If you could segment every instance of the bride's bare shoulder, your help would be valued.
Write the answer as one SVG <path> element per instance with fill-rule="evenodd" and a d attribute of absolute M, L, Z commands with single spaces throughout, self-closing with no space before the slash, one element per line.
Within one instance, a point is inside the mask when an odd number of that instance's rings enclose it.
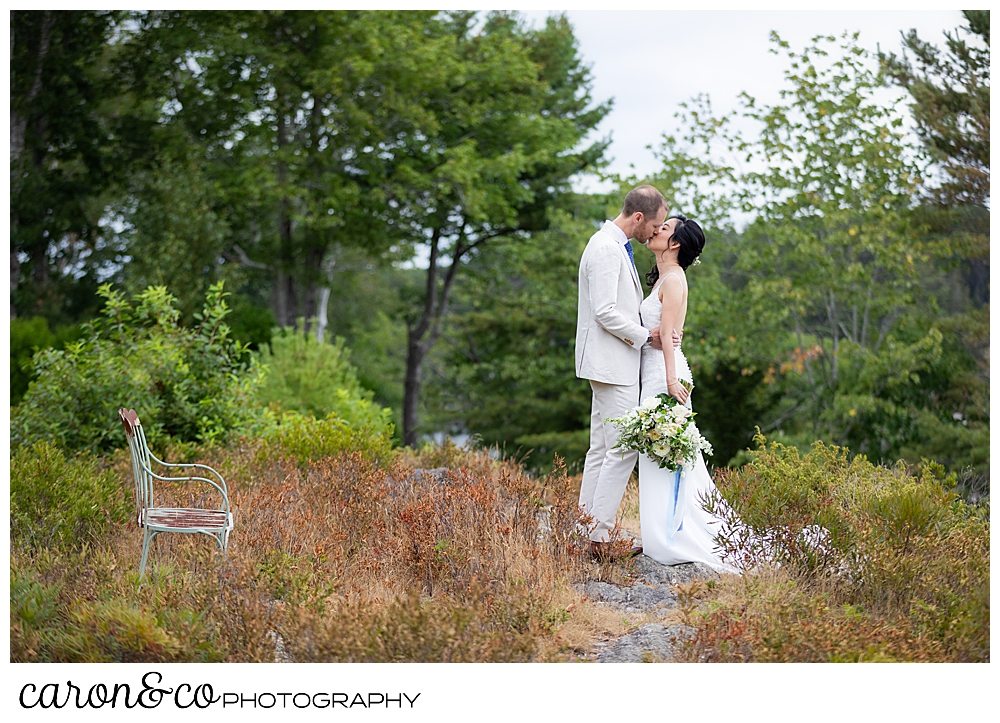
<path fill-rule="evenodd" d="M 680 301 L 683 297 L 685 286 L 684 280 L 675 272 L 670 272 L 664 276 L 659 285 L 658 292 L 659 300 L 663 303 L 673 300 Z"/>

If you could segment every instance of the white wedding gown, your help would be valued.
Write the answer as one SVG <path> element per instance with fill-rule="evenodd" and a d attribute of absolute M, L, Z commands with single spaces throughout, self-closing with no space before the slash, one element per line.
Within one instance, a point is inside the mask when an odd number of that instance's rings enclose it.
<path fill-rule="evenodd" d="M 702 456 L 699 452 L 693 466 L 684 468 L 681 474 L 664 469 L 646 455 L 639 455 L 639 494 L 641 535 L 643 554 L 662 564 L 671 565 L 699 561 L 718 571 L 739 574 L 738 569 L 720 558 L 714 539 L 722 523 L 703 509 L 700 500 L 716 489 Z M 667 391 L 664 353 L 646 344 L 641 349 L 641 382 L 640 401 Z M 655 288 L 641 304 L 640 311 L 643 325 L 648 329 L 659 328 L 662 306 Z M 681 349 L 674 350 L 677 375 L 681 379 L 693 381 L 689 365 Z M 691 406 L 690 396 L 686 405 Z"/>

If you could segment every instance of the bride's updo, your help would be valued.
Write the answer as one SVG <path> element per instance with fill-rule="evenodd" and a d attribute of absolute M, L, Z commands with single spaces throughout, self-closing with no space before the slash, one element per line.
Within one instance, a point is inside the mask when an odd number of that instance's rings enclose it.
<path fill-rule="evenodd" d="M 697 262 L 704 248 L 706 241 L 703 230 L 697 222 L 688 219 L 680 214 L 670 216 L 678 221 L 669 240 L 680 243 L 677 260 L 682 269 L 686 269 L 693 264 Z M 659 272 L 655 260 L 652 268 L 646 276 L 647 286 L 652 287 L 656 283 L 659 277 Z"/>

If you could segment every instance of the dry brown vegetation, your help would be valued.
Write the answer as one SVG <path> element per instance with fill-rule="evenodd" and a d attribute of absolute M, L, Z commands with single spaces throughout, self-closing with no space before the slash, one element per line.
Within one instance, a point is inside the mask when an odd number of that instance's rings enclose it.
<path fill-rule="evenodd" d="M 200 451 L 200 459 L 220 470 L 229 481 L 236 524 L 225 559 L 204 539 L 162 534 L 154 543 L 146 585 L 138 587 L 139 534 L 127 509 L 131 468 L 124 456 L 68 458 L 51 445 L 20 449 L 12 459 L 11 661 L 559 661 L 592 659 L 596 642 L 613 640 L 648 622 L 686 623 L 696 630 L 679 657 L 690 662 L 839 661 L 989 661 L 989 509 L 964 503 L 933 464 L 917 475 L 901 467 L 881 468 L 820 444 L 804 457 L 779 445 L 766 447 L 745 467 L 720 473 L 716 482 L 746 521 L 787 533 L 776 537 L 775 560 L 745 575 L 680 587 L 679 607 L 663 619 L 651 613 L 628 613 L 587 599 L 575 585 L 592 578 L 627 586 L 633 574 L 626 563 L 593 563 L 576 531 L 579 480 L 559 469 L 544 478 L 532 477 L 513 461 L 496 461 L 488 453 L 449 445 L 387 454 L 381 447 L 312 457 L 293 443 L 249 441 Z M 639 530 L 637 489 L 633 479 L 622 502 L 622 550 Z M 801 543 L 795 531 L 820 521 L 831 535 L 822 551 Z M 180 484 L 165 491 L 161 503 L 198 504 L 202 490 Z M 734 549 L 753 545 L 736 536 L 724 542 Z M 174 455 L 192 459 L 190 446 Z"/>
<path fill-rule="evenodd" d="M 989 598 L 990 572 L 989 501 L 968 505 L 954 490 L 957 479 L 930 461 L 918 469 L 872 465 L 862 456 L 850 457 L 845 449 L 815 444 L 809 454 L 761 440 L 750 464 L 736 470 L 720 470 L 716 482 L 728 501 L 753 528 L 745 534 L 733 534 L 722 544 L 749 559 L 773 558 L 742 577 L 726 577 L 711 589 L 696 584 L 684 593 L 701 601 L 700 607 L 688 606 L 687 622 L 698 629 L 685 654 L 686 660 L 706 662 L 825 662 L 894 661 L 981 662 L 989 661 Z M 811 545 L 798 532 L 819 522 L 829 533 L 822 545 Z M 767 556 L 758 541 L 772 530 Z"/>
<path fill-rule="evenodd" d="M 286 655 L 295 661 L 539 661 L 576 659 L 591 649 L 596 639 L 620 636 L 640 622 L 587 601 L 572 585 L 588 576 L 625 582 L 628 570 L 616 565 L 599 565 L 586 558 L 575 530 L 578 481 L 561 470 L 538 480 L 512 462 L 497 462 L 486 453 L 448 446 L 396 454 L 392 462 L 377 464 L 351 451 L 305 463 L 254 443 L 211 452 L 205 460 L 229 479 L 236 523 L 225 560 L 203 539 L 161 534 L 154 542 L 147 583 L 136 589 L 140 536 L 133 524 L 117 523 L 76 551 L 53 547 L 12 549 L 12 660 L 167 660 L 273 661 Z M 166 500 L 182 505 L 198 501 L 198 491 L 181 484 L 165 491 Z M 113 470 L 127 496 L 128 465 L 118 457 Z M 414 469 L 445 468 L 437 475 L 414 475 Z"/>

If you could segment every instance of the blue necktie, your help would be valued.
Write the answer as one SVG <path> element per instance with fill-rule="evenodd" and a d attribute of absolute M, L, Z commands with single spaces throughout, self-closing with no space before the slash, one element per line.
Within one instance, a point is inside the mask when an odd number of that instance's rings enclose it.
<path fill-rule="evenodd" d="M 633 249 L 630 241 L 627 241 L 625 245 L 625 249 L 627 252 L 631 262 L 632 262 L 633 268 L 636 268 L 635 266 Z M 637 268 L 636 272 L 637 274 Z"/>

